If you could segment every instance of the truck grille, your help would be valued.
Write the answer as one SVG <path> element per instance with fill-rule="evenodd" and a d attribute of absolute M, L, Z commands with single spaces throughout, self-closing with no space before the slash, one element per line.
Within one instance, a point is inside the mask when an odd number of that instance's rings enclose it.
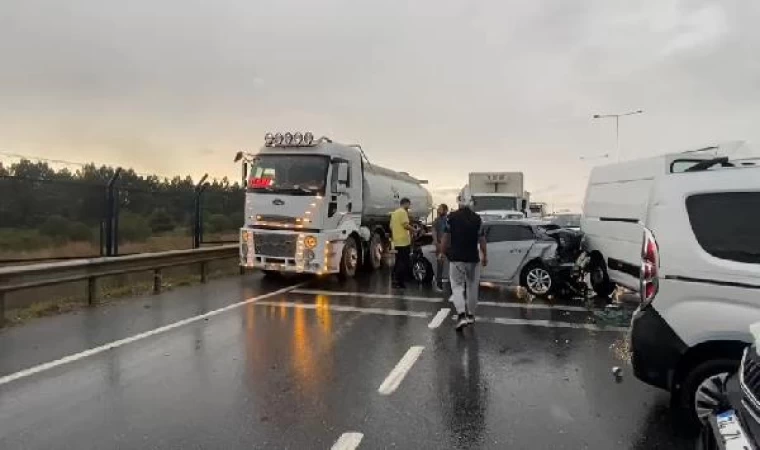
<path fill-rule="evenodd" d="M 256 215 L 257 222 L 263 222 L 288 225 L 293 225 L 300 224 L 300 220 L 298 220 L 294 217 L 285 216 L 279 215 Z"/>
<path fill-rule="evenodd" d="M 255 254 L 263 256 L 286 258 L 291 258 L 295 257 L 296 245 L 296 236 L 287 234 L 259 233 L 254 233 L 254 240 Z"/>

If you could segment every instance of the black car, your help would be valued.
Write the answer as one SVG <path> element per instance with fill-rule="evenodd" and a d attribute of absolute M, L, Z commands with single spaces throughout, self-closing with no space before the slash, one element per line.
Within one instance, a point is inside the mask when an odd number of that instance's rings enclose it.
<path fill-rule="evenodd" d="M 720 374 L 712 377 L 696 395 L 695 401 L 703 427 L 698 448 L 705 450 L 731 450 L 735 449 L 748 450 L 760 448 L 760 358 L 756 344 L 745 349 L 739 370 L 732 374 Z"/>

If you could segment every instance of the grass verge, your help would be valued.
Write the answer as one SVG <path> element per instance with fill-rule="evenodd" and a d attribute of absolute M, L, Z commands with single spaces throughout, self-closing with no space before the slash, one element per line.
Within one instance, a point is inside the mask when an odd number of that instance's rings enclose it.
<path fill-rule="evenodd" d="M 89 307 L 83 294 L 48 299 L 40 301 L 35 301 L 24 307 L 8 309 L 6 313 L 5 327 L 17 326 L 39 318 L 74 312 Z M 131 282 L 124 284 L 113 284 L 101 283 L 98 290 L 96 307 L 101 307 L 118 302 L 153 295 L 153 283 L 146 278 L 142 281 Z M 180 287 L 200 284 L 200 275 L 196 272 L 190 273 L 186 270 L 181 272 L 165 273 L 162 280 L 162 291 L 168 291 Z M 236 259 L 217 263 L 216 267 L 210 267 L 208 273 L 209 280 L 222 278 L 239 274 L 239 267 Z"/>

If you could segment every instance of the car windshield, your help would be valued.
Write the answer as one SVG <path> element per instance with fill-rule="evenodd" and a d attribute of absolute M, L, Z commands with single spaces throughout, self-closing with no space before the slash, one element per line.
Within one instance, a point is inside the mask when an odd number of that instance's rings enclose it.
<path fill-rule="evenodd" d="M 570 214 L 564 215 L 558 215 L 553 219 L 553 223 L 561 227 L 570 228 L 576 228 L 580 227 L 581 214 Z"/>
<path fill-rule="evenodd" d="M 267 154 L 258 156 L 251 168 L 248 181 L 248 191 L 300 195 L 324 195 L 329 159 L 322 155 L 271 155 Z"/>
<path fill-rule="evenodd" d="M 500 210 L 518 210 L 517 205 L 516 198 L 512 197 L 494 196 L 483 196 L 479 195 L 473 197 L 473 211 Z"/>

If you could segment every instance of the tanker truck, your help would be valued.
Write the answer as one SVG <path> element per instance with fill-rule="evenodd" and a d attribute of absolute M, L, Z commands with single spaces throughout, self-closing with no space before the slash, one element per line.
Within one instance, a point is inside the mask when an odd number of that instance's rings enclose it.
<path fill-rule="evenodd" d="M 370 163 L 360 146 L 339 144 L 326 137 L 315 139 L 311 133 L 266 133 L 264 145 L 256 155 L 239 152 L 235 161 L 244 160 L 243 172 L 246 176 L 245 222 L 240 231 L 240 265 L 244 268 L 258 268 L 268 274 L 283 273 L 337 274 L 344 278 L 353 277 L 361 266 L 370 270 L 379 269 L 390 246 L 390 215 L 403 197 L 411 200 L 409 215 L 412 220 L 425 217 L 432 207 L 432 196 L 423 186 L 424 182 L 404 172 L 396 172 Z"/>

